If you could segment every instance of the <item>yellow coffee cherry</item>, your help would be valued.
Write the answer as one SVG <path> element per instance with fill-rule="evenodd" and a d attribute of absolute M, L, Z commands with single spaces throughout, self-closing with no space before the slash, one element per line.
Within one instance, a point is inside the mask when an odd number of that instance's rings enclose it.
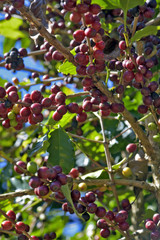
<path fill-rule="evenodd" d="M 132 174 L 132 172 L 130 168 L 128 167 L 124 167 L 126 168 L 123 168 L 122 172 L 123 176 L 128 177 L 130 177 Z"/>
<path fill-rule="evenodd" d="M 78 187 L 79 191 L 86 191 L 87 189 L 87 184 L 83 182 L 81 183 L 79 183 Z"/>

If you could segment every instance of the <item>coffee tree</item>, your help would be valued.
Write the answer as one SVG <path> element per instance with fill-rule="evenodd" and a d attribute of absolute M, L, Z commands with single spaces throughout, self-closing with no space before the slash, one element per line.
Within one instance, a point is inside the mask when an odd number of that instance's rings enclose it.
<path fill-rule="evenodd" d="M 159 12 L 160 2 L 155 0 L 84 0 L 80 1 L 72 0 L 32 0 L 28 1 L 20 0 L 0 0 L 0 6 L 3 16 L 0 22 L 0 32 L 3 37 L 3 54 L 0 64 L 1 70 L 5 68 L 14 75 L 9 81 L 5 80 L 6 76 L 1 71 L 0 86 L 0 158 L 1 162 L 0 175 L 1 190 L 0 199 L 0 239 L 23 240 L 80 239 L 84 240 L 115 239 L 150 239 L 155 240 L 160 238 L 160 152 L 159 148 L 160 140 L 160 97 L 159 93 L 160 41 L 160 21 Z M 43 66 L 44 72 L 38 69 L 27 68 L 24 63 L 31 60 Z M 69 222 L 77 224 L 78 229 L 76 233 L 70 228 Z M 24 79 L 18 74 L 22 71 L 27 75 Z"/>

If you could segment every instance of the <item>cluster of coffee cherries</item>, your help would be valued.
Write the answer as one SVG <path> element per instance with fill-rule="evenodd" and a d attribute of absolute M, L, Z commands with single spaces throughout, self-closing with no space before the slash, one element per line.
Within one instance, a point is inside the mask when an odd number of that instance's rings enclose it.
<path fill-rule="evenodd" d="M 11 18 L 12 14 L 16 14 L 16 10 L 15 7 L 14 7 L 11 5 L 12 6 L 6 5 L 4 6 L 3 7 L 3 12 L 5 12 L 5 20 L 9 20 Z"/>
<path fill-rule="evenodd" d="M 66 106 L 65 101 L 67 96 L 63 93 L 58 85 L 53 85 L 51 88 L 51 96 L 44 98 L 41 91 L 35 90 L 30 93 L 25 94 L 22 100 L 19 99 L 18 88 L 11 83 L 7 82 L 4 87 L 0 87 L 0 97 L 1 101 L 0 106 L 0 117 L 4 119 L 2 122 L 2 126 L 6 128 L 13 127 L 17 130 L 22 129 L 24 123 L 28 122 L 32 125 L 36 124 L 43 121 L 43 115 L 42 113 L 43 109 L 55 110 L 52 117 L 55 121 L 58 121 L 68 112 L 77 114 L 76 119 L 79 122 L 84 122 L 87 118 L 87 112 L 93 112 L 100 110 L 101 116 L 108 116 L 112 110 L 113 113 L 124 112 L 124 105 L 119 103 L 115 103 L 109 104 L 107 101 L 107 97 L 100 92 L 96 87 L 92 87 L 90 94 L 91 96 L 84 99 L 82 106 L 79 106 L 76 102 L 72 102 Z M 83 85 L 87 86 L 92 83 L 92 78 L 87 77 L 83 79 Z M 49 76 L 45 75 L 45 79 L 47 80 Z M 17 82 L 17 78 L 13 80 Z M 36 74 L 33 75 L 37 76 Z"/>
<path fill-rule="evenodd" d="M 32 174 L 32 175 L 29 181 L 29 186 L 34 189 L 35 194 L 40 197 L 46 197 L 50 195 L 52 193 L 54 193 L 54 197 L 57 199 L 63 199 L 65 198 L 62 192 L 61 191 L 61 186 L 66 184 L 67 182 L 67 177 L 66 175 L 62 173 L 62 168 L 59 166 L 55 166 L 51 168 L 49 168 L 45 166 L 40 167 L 37 172 L 37 164 L 34 162 L 30 162 L 27 164 L 28 163 L 22 161 L 18 161 L 14 167 L 14 169 L 18 174 L 22 174 L 27 171 Z"/>
<path fill-rule="evenodd" d="M 97 221 L 97 227 L 101 229 L 100 232 L 101 237 L 106 238 L 110 237 L 110 227 L 112 231 L 114 228 L 114 226 L 118 226 L 122 231 L 126 231 L 129 229 L 129 225 L 126 221 L 128 217 L 128 212 L 131 208 L 131 204 L 130 204 L 128 199 L 124 199 L 121 204 L 123 209 L 124 210 L 117 211 L 117 208 L 115 212 L 111 211 L 106 211 L 106 209 L 105 208 L 101 206 L 97 206 L 96 202 L 95 204 L 96 198 L 97 198 L 103 194 L 103 193 L 98 191 L 97 194 L 91 191 L 90 192 L 86 192 L 85 196 L 81 197 L 80 193 L 77 189 L 73 189 L 75 190 L 72 190 L 71 195 L 74 205 L 78 213 L 81 214 L 84 220 L 87 221 L 90 219 L 90 214 L 95 214 L 95 216 L 99 218 Z M 65 212 L 69 212 L 71 214 L 75 213 L 69 203 L 65 202 L 62 206 L 62 208 Z"/>
<path fill-rule="evenodd" d="M 160 239 L 160 232 L 159 228 L 160 224 L 160 215 L 159 213 L 155 213 L 152 218 L 153 219 L 146 219 L 145 222 L 145 228 L 150 231 L 151 231 L 151 232 L 150 236 L 151 240 L 156 240 Z"/>
<path fill-rule="evenodd" d="M 44 55 L 44 59 L 49 62 L 52 60 L 61 61 L 63 61 L 65 59 L 63 55 L 63 54 L 56 50 L 54 46 L 51 46 L 47 41 L 43 41 L 45 42 L 41 45 L 40 49 L 42 50 L 46 50 L 47 51 Z"/>
<path fill-rule="evenodd" d="M 19 49 L 19 50 L 16 48 L 12 48 L 11 51 L 5 54 L 4 53 L 5 63 L 5 68 L 8 70 L 12 70 L 10 69 L 16 70 L 20 70 L 24 68 L 23 56 L 24 57 L 28 56 L 27 55 L 27 50 L 24 48 Z"/>
<path fill-rule="evenodd" d="M 13 231 L 15 230 L 18 235 L 18 240 L 28 240 L 29 238 L 25 235 L 22 233 L 26 232 L 28 233 L 30 229 L 29 225 L 24 223 L 25 222 L 20 221 L 16 221 L 16 215 L 14 211 L 13 210 L 9 210 L 6 214 L 8 216 L 7 220 L 4 220 L 1 224 L 2 229 L 8 231 Z M 35 236 L 30 236 L 35 240 L 39 240 L 39 238 Z"/>

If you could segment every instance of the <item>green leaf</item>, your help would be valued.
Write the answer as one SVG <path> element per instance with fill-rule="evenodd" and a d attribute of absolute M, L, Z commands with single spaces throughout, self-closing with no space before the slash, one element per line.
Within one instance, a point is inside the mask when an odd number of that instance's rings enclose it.
<path fill-rule="evenodd" d="M 9 52 L 11 49 L 11 48 L 15 46 L 16 40 L 17 39 L 11 39 L 6 37 L 3 42 L 3 53 Z"/>
<path fill-rule="evenodd" d="M 77 216 L 83 220 L 84 222 L 84 220 L 81 216 L 77 211 L 74 206 L 71 196 L 71 190 L 68 185 L 69 184 L 64 184 L 66 185 L 62 185 L 61 188 L 62 192 L 67 200 L 71 205 L 73 209 Z"/>
<path fill-rule="evenodd" d="M 137 6 L 138 5 L 143 5 L 145 2 L 145 0 L 133 0 L 135 1 L 129 0 L 103 0 L 101 4 L 104 4 L 105 7 L 102 7 L 108 9 L 113 9 L 120 8 L 124 10 L 124 11 L 128 11 L 128 10 Z M 92 1 L 95 2 L 99 4 L 99 0 L 98 2 L 96 1 Z"/>
<path fill-rule="evenodd" d="M 12 17 L 11 19 L 6 21 L 7 20 L 4 20 L 0 21 L 0 35 L 2 35 L 8 38 L 13 39 L 22 38 L 26 37 L 26 33 L 23 32 L 19 30 L 19 27 L 23 24 L 23 20 L 21 19 Z"/>
<path fill-rule="evenodd" d="M 92 0 L 92 4 L 97 4 L 103 9 L 107 9 L 108 4 L 107 3 L 105 0 L 98 0 L 98 3 L 97 0 Z"/>
<path fill-rule="evenodd" d="M 2 86 L 3 87 L 6 82 L 9 82 L 7 80 L 3 79 L 0 77 L 0 86 Z"/>
<path fill-rule="evenodd" d="M 47 134 L 44 135 L 44 136 L 39 139 L 38 140 L 37 142 L 33 144 L 33 146 L 31 150 L 28 150 L 28 156 L 30 157 L 34 154 L 38 152 L 40 149 L 43 150 L 48 147 L 48 144 L 46 148 L 45 145 L 48 141 L 47 142 L 48 138 Z"/>
<path fill-rule="evenodd" d="M 52 166 L 56 165 L 60 165 L 62 168 L 64 173 L 69 173 L 70 169 L 74 167 L 75 159 L 74 149 L 73 144 L 70 139 L 68 135 L 66 133 L 60 126 L 59 128 L 51 132 L 49 140 L 50 145 L 47 150 L 49 153 L 48 165 L 49 164 L 53 165 Z"/>
<path fill-rule="evenodd" d="M 73 75 L 77 74 L 76 70 L 76 66 L 74 66 L 71 62 L 70 63 L 67 59 L 63 64 L 59 66 L 58 71 L 66 75 L 71 74 L 69 75 Z"/>
<path fill-rule="evenodd" d="M 131 42 L 137 41 L 144 37 L 151 35 L 156 35 L 159 27 L 160 26 L 156 27 L 158 26 L 148 26 L 138 31 L 136 31 L 135 35 L 131 38 Z"/>
<path fill-rule="evenodd" d="M 102 170 L 104 169 L 100 170 L 86 174 L 81 177 L 83 180 L 88 179 L 108 179 L 108 173 L 104 170 Z"/>

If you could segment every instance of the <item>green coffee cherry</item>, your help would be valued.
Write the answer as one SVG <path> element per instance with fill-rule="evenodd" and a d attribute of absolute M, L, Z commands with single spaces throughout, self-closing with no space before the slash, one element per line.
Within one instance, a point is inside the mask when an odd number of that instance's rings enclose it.
<path fill-rule="evenodd" d="M 11 121 L 11 119 L 15 119 L 15 114 L 12 112 L 10 112 L 8 113 L 8 117 Z"/>
<path fill-rule="evenodd" d="M 30 173 L 34 173 L 33 174 L 37 172 L 37 164 L 34 162 L 29 162 L 27 165 L 27 169 Z"/>
<path fill-rule="evenodd" d="M 148 125 L 148 129 L 152 131 L 157 129 L 157 125 L 153 122 L 150 122 Z"/>
<path fill-rule="evenodd" d="M 18 123 L 17 122 L 15 119 L 11 119 L 10 122 L 10 126 L 13 127 L 17 126 Z"/>
<path fill-rule="evenodd" d="M 159 142 L 160 144 L 160 135 L 158 134 L 153 136 L 153 140 L 156 142 Z"/>

